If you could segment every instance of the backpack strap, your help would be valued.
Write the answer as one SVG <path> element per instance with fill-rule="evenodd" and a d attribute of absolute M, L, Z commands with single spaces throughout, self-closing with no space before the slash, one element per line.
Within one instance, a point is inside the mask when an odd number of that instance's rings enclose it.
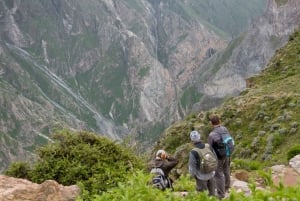
<path fill-rule="evenodd" d="M 194 150 L 196 153 L 197 151 L 197 154 L 200 159 L 201 160 L 203 156 L 202 151 L 201 150 L 203 149 L 201 149 L 197 147 L 196 147 L 191 150 Z M 205 148 L 204 146 L 203 150 L 204 148 Z"/>
<path fill-rule="evenodd" d="M 199 154 L 197 149 L 200 149 L 198 148 L 193 148 L 191 152 L 193 156 L 194 156 L 196 160 L 200 159 L 201 156 Z"/>
<path fill-rule="evenodd" d="M 207 144 L 203 144 L 206 145 L 202 148 L 195 147 L 192 149 L 192 153 L 197 161 L 201 162 L 201 161 L 203 157 L 203 152 L 202 151 L 206 148 L 208 148 L 206 147 L 210 145 Z M 197 154 L 195 154 L 196 151 Z"/>

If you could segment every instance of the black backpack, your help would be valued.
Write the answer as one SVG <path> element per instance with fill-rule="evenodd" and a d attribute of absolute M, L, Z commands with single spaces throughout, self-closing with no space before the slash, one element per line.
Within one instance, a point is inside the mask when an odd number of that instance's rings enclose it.
<path fill-rule="evenodd" d="M 220 136 L 219 140 L 215 143 L 214 148 L 218 157 L 219 158 L 230 157 L 234 150 L 234 141 L 231 135 L 228 132 L 220 134 Z"/>

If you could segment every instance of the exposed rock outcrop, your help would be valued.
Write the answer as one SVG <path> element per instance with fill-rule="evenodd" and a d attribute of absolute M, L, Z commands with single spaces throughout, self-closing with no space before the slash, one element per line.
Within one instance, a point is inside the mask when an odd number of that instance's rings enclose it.
<path fill-rule="evenodd" d="M 289 161 L 289 165 L 296 171 L 300 174 L 300 155 L 298 155 L 294 157 Z"/>
<path fill-rule="evenodd" d="M 5 160 L 0 166 L 0 172 L 14 159 L 25 158 L 21 150 L 34 150 L 35 146 L 48 142 L 50 135 L 54 130 L 66 127 L 81 130 L 91 130 L 119 141 L 128 134 L 141 135 L 138 139 L 146 139 L 155 136 L 171 123 L 182 118 L 187 112 L 187 106 L 181 106 L 180 99 L 185 99 L 183 88 L 190 79 L 198 65 L 228 45 L 228 35 L 236 35 L 236 30 L 244 30 L 250 18 L 260 14 L 264 5 L 263 0 L 259 0 L 251 4 L 244 0 L 245 4 L 234 2 L 220 2 L 216 0 L 206 0 L 205 5 L 197 1 L 181 1 L 141 0 L 137 1 L 121 0 L 105 0 L 101 1 L 87 0 L 36 1 L 0 0 L 0 52 L 1 56 L 0 69 L 0 114 L 0 132 L 5 133 L 10 141 L 15 141 L 16 146 L 6 147 L 2 150 Z M 244 17 L 231 19 L 233 14 Z M 241 8 L 244 12 L 239 12 L 237 8 Z M 225 12 L 213 12 L 216 10 Z"/>
<path fill-rule="evenodd" d="M 225 52 L 214 56 L 204 67 L 200 68 L 196 79 L 202 80 L 199 87 L 208 99 L 218 99 L 230 95 L 235 95 L 237 94 L 246 88 L 246 79 L 249 77 L 259 73 L 266 67 L 266 65 L 275 53 L 275 51 L 287 43 L 290 34 L 300 27 L 300 0 L 289 0 L 285 3 L 277 4 L 275 0 L 268 0 L 267 8 L 264 15 L 253 21 L 247 32 L 231 43 Z"/>
<path fill-rule="evenodd" d="M 294 186 L 300 183 L 300 174 L 298 171 L 299 166 L 293 164 L 300 164 L 300 155 L 297 155 L 291 159 L 288 166 L 284 165 L 276 165 L 271 167 L 273 184 L 278 185 L 280 181 L 285 186 Z M 233 174 L 231 180 L 232 188 L 233 188 L 239 192 L 243 192 L 247 195 L 251 194 L 251 191 L 248 185 L 248 181 L 244 178 L 249 178 L 249 176 L 246 172 L 242 171 L 241 170 L 242 174 L 239 172 Z M 256 181 L 257 189 L 261 190 L 265 190 L 264 185 L 262 181 Z"/>
<path fill-rule="evenodd" d="M 80 190 L 76 185 L 70 186 L 63 186 L 52 180 L 48 180 L 40 184 L 33 183 L 27 180 L 14 178 L 2 175 L 0 175 L 0 201 L 40 201 L 74 201 L 79 194 Z"/>

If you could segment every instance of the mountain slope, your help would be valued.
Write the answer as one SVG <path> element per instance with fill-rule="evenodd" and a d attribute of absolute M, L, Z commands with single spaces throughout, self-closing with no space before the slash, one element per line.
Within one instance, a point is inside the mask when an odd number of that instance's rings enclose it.
<path fill-rule="evenodd" d="M 205 0 L 199 1 L 195 0 L 185 1 L 175 1 L 171 2 L 179 5 L 176 7 L 182 7 L 186 15 L 199 20 L 205 25 L 210 26 L 214 30 L 220 34 L 233 38 L 237 36 L 241 33 L 245 31 L 246 26 L 252 20 L 253 16 L 258 16 L 264 11 L 265 7 L 266 1 L 255 0 L 250 2 L 251 1 L 245 1 L 241 3 L 240 1 L 234 0 L 221 1 L 215 0 Z"/>
<path fill-rule="evenodd" d="M 0 103 L 0 131 L 16 142 L 16 153 L 11 152 L 9 147 L 1 151 L 7 160 L 0 165 L 5 166 L 24 152 L 33 150 L 37 145 L 46 143 L 54 130 L 69 127 L 80 130 L 91 130 L 118 140 L 130 133 L 149 145 L 150 140 L 154 141 L 164 127 L 186 115 L 187 110 L 179 102 L 183 86 L 187 83 L 197 67 L 215 53 L 223 49 L 227 43 L 227 36 L 236 35 L 247 26 L 248 21 L 263 11 L 265 4 L 263 0 L 258 0 L 251 4 L 247 3 L 243 4 L 233 1 L 223 2 L 218 5 L 216 1 L 203 1 L 207 9 L 197 10 L 203 7 L 200 2 L 192 0 L 187 1 L 105 0 L 68 1 L 64 0 L 39 1 L 14 1 L 0 0 Z M 232 13 L 241 17 L 233 21 L 229 20 Z M 223 18 L 218 17 L 217 8 L 223 13 Z M 238 24 L 233 30 L 233 24 L 225 26 L 230 23 Z M 240 8 L 245 13 L 237 13 Z M 232 12 L 222 12 L 230 9 Z"/>
<path fill-rule="evenodd" d="M 202 96 L 198 103 L 194 104 L 194 108 L 201 109 L 205 109 L 214 106 L 228 96 L 236 95 L 246 88 L 246 80 L 247 78 L 259 73 L 264 68 L 275 53 L 276 50 L 286 44 L 290 34 L 300 27 L 300 2 L 297 0 L 282 1 L 277 4 L 276 1 L 269 0 L 265 14 L 251 24 L 247 32 L 241 35 L 230 43 L 228 47 L 223 51 L 216 54 L 202 66 L 197 69 L 197 73 L 194 74 L 194 79 L 199 81 L 191 83 Z"/>
<path fill-rule="evenodd" d="M 178 122 L 168 128 L 164 133 L 164 137 L 160 139 L 154 150 L 163 148 L 171 153 L 175 152 L 179 156 L 183 156 L 182 153 L 188 151 L 185 143 L 189 143 L 189 133 L 194 128 L 200 131 L 203 140 L 206 141 L 209 133 L 212 129 L 208 117 L 213 113 L 220 115 L 222 122 L 229 130 L 235 138 L 236 148 L 233 158 L 235 160 L 239 159 L 248 160 L 254 164 L 257 160 L 259 165 L 264 163 L 268 165 L 272 164 L 287 163 L 289 152 L 300 143 L 299 118 L 300 120 L 300 90 L 299 86 L 300 72 L 300 32 L 298 29 L 289 39 L 288 43 L 284 47 L 277 51 L 275 55 L 262 73 L 254 77 L 249 78 L 248 81 L 250 87 L 243 91 L 239 96 L 229 99 L 221 106 L 206 112 L 197 112 L 189 116 L 183 121 Z M 186 160 L 182 159 L 183 163 Z"/>

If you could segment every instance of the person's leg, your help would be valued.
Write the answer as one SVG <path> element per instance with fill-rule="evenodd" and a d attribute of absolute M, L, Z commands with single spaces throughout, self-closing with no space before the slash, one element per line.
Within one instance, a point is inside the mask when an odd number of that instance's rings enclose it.
<path fill-rule="evenodd" d="M 200 192 L 202 192 L 206 190 L 208 190 L 207 185 L 207 181 L 196 179 L 196 190 Z"/>
<path fill-rule="evenodd" d="M 170 188 L 173 192 L 174 191 L 173 184 L 173 180 L 171 178 L 167 177 L 166 178 L 165 182 L 166 180 L 166 188 Z"/>
<path fill-rule="evenodd" d="M 225 179 L 223 171 L 223 167 L 225 160 L 225 159 L 221 160 L 218 160 L 217 171 L 216 169 L 215 175 L 215 179 L 217 192 L 217 196 L 220 198 L 224 198 L 225 196 Z"/>
<path fill-rule="evenodd" d="M 212 178 L 207 181 L 207 185 L 210 197 L 211 196 L 215 196 L 215 181 L 214 177 Z"/>
<path fill-rule="evenodd" d="M 224 170 L 225 184 L 225 191 L 228 191 L 229 190 L 231 185 L 230 178 L 230 158 L 228 158 L 230 157 L 226 158 L 225 162 L 223 168 L 224 166 Z"/>

